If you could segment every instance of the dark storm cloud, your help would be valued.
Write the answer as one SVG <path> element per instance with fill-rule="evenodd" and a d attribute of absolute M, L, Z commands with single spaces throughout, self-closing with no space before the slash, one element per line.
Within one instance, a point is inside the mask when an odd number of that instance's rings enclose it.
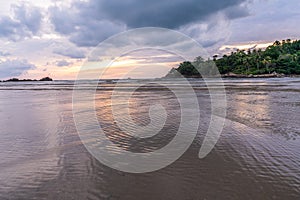
<path fill-rule="evenodd" d="M 68 35 L 71 42 L 72 42 L 78 46 L 94 46 L 105 39 L 119 32 L 126 30 L 126 26 L 124 24 L 111 21 L 109 19 L 101 18 L 97 17 L 99 11 L 92 7 L 89 7 L 88 3 L 84 2 L 78 3 L 77 1 L 71 8 L 53 7 L 49 8 L 52 23 L 54 24 L 55 31 L 65 35 Z"/>
<path fill-rule="evenodd" d="M 137 27 L 152 26 L 156 26 L 174 29 L 186 24 L 196 21 L 203 20 L 208 16 L 216 12 L 232 6 L 238 5 L 245 1 L 243 0 L 171 0 L 153 0 L 149 1 L 133 0 L 127 0 L 117 1 L 113 0 L 109 1 L 103 0 L 99 1 L 95 0 L 90 2 L 93 8 L 99 8 L 100 14 L 97 15 L 100 17 L 105 17 L 109 19 L 114 20 L 120 21 L 126 23 L 130 27 L 136 28 Z"/>
<path fill-rule="evenodd" d="M 0 16 L 0 36 L 9 40 L 16 41 L 28 37 L 30 37 L 38 32 L 40 28 L 42 17 L 41 11 L 37 8 L 26 4 L 22 4 L 20 5 L 16 5 L 12 6 L 14 13 L 13 17 L 4 16 Z"/>
<path fill-rule="evenodd" d="M 0 78 L 4 78 L 15 77 L 19 76 L 28 70 L 36 68 L 36 66 L 32 64 L 28 63 L 28 61 L 26 60 L 5 60 L 7 61 L 0 62 Z"/>
<path fill-rule="evenodd" d="M 227 18 L 229 19 L 247 15 L 246 7 L 240 6 L 248 0 L 163 0 L 154 0 L 150 1 L 134 0 L 124 0 L 120 1 L 112 0 L 91 0 L 87 2 L 81 1 L 76 1 L 69 7 L 49 7 L 50 17 L 56 31 L 69 36 L 71 41 L 79 46 L 94 46 L 106 38 L 127 28 L 133 28 L 149 26 L 176 29 L 189 24 L 204 21 L 209 17 L 218 12 L 224 11 Z"/>
<path fill-rule="evenodd" d="M 78 45 L 79 46 L 94 46 L 98 44 L 102 41 L 115 34 L 125 30 L 125 26 L 116 24 L 112 22 L 108 21 L 94 21 L 90 21 L 85 23 L 85 25 L 80 28 L 81 29 L 75 32 L 75 33 L 71 35 L 70 40 L 72 42 Z"/>

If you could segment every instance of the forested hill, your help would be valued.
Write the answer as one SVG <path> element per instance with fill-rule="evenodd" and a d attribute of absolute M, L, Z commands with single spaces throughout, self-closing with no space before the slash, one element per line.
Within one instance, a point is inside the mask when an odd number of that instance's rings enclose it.
<path fill-rule="evenodd" d="M 275 41 L 273 45 L 267 47 L 265 51 L 259 50 L 255 50 L 241 51 L 233 52 L 228 56 L 225 55 L 221 58 L 215 60 L 221 74 L 225 74 L 230 72 L 238 74 L 269 74 L 274 72 L 278 73 L 282 73 L 287 75 L 294 74 L 300 74 L 300 41 L 298 40 L 293 42 L 289 39 L 281 42 Z"/>
<path fill-rule="evenodd" d="M 218 68 L 221 74 L 227 74 L 231 73 L 235 74 L 250 75 L 271 74 L 273 73 L 289 75 L 300 75 L 300 40 L 292 41 L 289 39 L 281 41 L 275 41 L 274 44 L 268 47 L 264 50 L 259 49 L 247 50 L 238 50 L 235 52 L 233 52 L 229 55 L 225 55 L 221 58 L 214 56 L 213 60 Z M 171 75 L 175 70 L 185 76 L 190 77 L 195 77 L 199 75 L 198 71 L 192 66 L 193 62 L 186 61 L 182 63 L 181 62 L 178 68 L 171 70 L 167 76 Z M 200 57 L 197 57 L 194 62 L 199 62 Z M 208 60 L 202 62 L 212 62 Z"/>

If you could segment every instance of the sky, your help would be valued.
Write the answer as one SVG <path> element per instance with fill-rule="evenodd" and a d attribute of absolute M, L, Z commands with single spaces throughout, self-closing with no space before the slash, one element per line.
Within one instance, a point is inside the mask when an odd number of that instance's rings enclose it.
<path fill-rule="evenodd" d="M 84 64 L 97 45 L 114 35 L 137 28 L 148 27 L 159 27 L 171 29 L 187 35 L 203 46 L 209 55 L 224 54 L 236 49 L 262 48 L 271 44 L 276 40 L 289 39 L 299 39 L 300 28 L 299 24 L 300 18 L 300 0 L 294 0 L 200 0 L 75 0 L 36 0 L 28 1 L 10 0 L 12 1 L 0 1 L 0 80 L 14 77 L 23 78 L 41 78 L 47 76 L 57 79 L 75 79 L 80 68 Z M 139 66 L 133 78 L 140 77 L 163 76 L 171 67 L 175 67 L 182 58 L 169 52 L 141 50 L 140 52 L 134 52 L 116 60 L 107 74 L 106 78 L 118 78 L 124 68 L 130 69 Z"/>

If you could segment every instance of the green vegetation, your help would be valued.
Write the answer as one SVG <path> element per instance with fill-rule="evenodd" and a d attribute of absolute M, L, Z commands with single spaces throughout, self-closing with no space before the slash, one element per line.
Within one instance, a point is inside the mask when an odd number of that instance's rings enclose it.
<path fill-rule="evenodd" d="M 253 49 L 254 50 L 249 49 L 248 51 L 242 50 L 238 50 L 235 52 L 233 52 L 229 55 L 225 55 L 220 59 L 216 54 L 213 59 L 220 73 L 223 74 L 252 75 L 273 74 L 296 75 L 300 75 L 300 40 L 292 41 L 289 39 L 280 42 L 275 40 L 274 44 L 268 47 L 264 50 L 258 49 L 259 50 Z M 171 70 L 167 77 L 172 77 L 176 71 L 186 77 L 200 77 L 199 73 L 194 66 L 199 69 L 203 68 L 203 66 L 207 66 L 205 68 L 212 66 L 211 60 L 204 61 L 201 57 L 197 57 L 194 62 L 186 61 L 180 64 L 178 68 Z M 197 67 L 201 62 L 201 68 Z"/>
<path fill-rule="evenodd" d="M 169 78 L 176 77 L 184 76 L 185 77 L 201 77 L 200 73 L 212 76 L 215 76 L 217 73 L 217 69 L 215 66 L 215 62 L 211 60 L 209 60 L 205 61 L 202 57 L 199 56 L 198 58 L 197 56 L 193 62 L 187 61 L 180 63 L 178 68 L 174 68 L 165 76 Z"/>

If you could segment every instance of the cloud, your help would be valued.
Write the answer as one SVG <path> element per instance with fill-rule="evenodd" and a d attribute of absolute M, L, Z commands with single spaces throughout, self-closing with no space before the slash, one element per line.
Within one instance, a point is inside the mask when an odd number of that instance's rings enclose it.
<path fill-rule="evenodd" d="M 61 7 L 55 6 L 49 8 L 50 19 L 53 24 L 56 32 L 68 36 L 70 41 L 79 46 L 95 46 L 108 37 L 125 30 L 131 28 L 143 27 L 147 26 L 168 28 L 177 30 L 187 26 L 202 23 L 206 21 L 215 14 L 222 12 L 224 17 L 228 20 L 246 16 L 248 13 L 246 4 L 247 0 L 164 0 L 166 1 L 156 0 L 149 1 L 135 0 L 109 1 L 105 0 L 92 0 L 88 1 L 75 1 L 68 7 Z"/>
<path fill-rule="evenodd" d="M 180 27 L 180 32 L 184 33 L 189 36 L 198 41 L 202 46 L 208 50 L 215 51 L 219 46 L 227 41 L 231 34 L 229 27 L 230 22 L 227 18 L 226 14 L 224 13 L 218 13 L 205 22 L 188 24 L 188 25 Z"/>
<path fill-rule="evenodd" d="M 17 60 L 7 60 L 0 62 L 0 78 L 18 77 L 19 76 L 25 72 L 31 69 L 35 69 L 36 67 L 36 66 L 30 63 L 29 64 L 27 60 L 19 60 L 15 59 Z"/>
<path fill-rule="evenodd" d="M 12 6 L 13 12 L 13 17 L 4 16 L 0 16 L 0 38 L 5 38 L 12 41 L 18 41 L 25 38 L 30 37 L 37 34 L 40 28 L 42 19 L 42 15 L 40 9 L 36 7 L 24 3 L 20 5 L 14 5 Z"/>
<path fill-rule="evenodd" d="M 98 43 L 111 36 L 122 31 L 126 30 L 126 25 L 122 23 L 118 23 L 104 18 L 94 18 L 97 11 L 93 9 L 89 10 L 86 8 L 79 6 L 77 2 L 72 8 L 53 7 L 49 8 L 51 22 L 53 23 L 55 31 L 61 34 L 69 36 L 70 41 L 78 46 L 94 46 L 98 45 Z"/>
<path fill-rule="evenodd" d="M 41 11 L 39 8 L 31 6 L 31 5 L 22 4 L 20 5 L 15 5 L 13 6 L 15 17 L 16 21 L 17 20 L 24 26 L 32 33 L 35 34 L 39 31 L 41 24 L 42 16 Z"/>
<path fill-rule="evenodd" d="M 62 48 L 54 49 L 53 52 L 54 53 L 56 54 L 65 56 L 71 58 L 77 59 L 81 59 L 85 58 L 85 52 L 75 47 L 74 48 L 70 47 L 66 48 Z"/>
<path fill-rule="evenodd" d="M 78 31 L 71 35 L 70 40 L 70 41 L 74 43 L 78 46 L 95 46 L 99 44 L 99 42 L 100 42 L 115 34 L 123 31 L 127 29 L 125 25 L 117 24 L 106 20 L 102 20 L 100 21 L 91 21 L 87 23 L 83 26 L 78 29 Z"/>
<path fill-rule="evenodd" d="M 61 61 L 57 61 L 56 64 L 58 67 L 62 67 L 69 66 L 74 63 L 70 62 L 69 62 L 65 60 L 59 60 Z"/>
<path fill-rule="evenodd" d="M 230 26 L 232 33 L 230 40 L 231 43 L 235 43 L 255 41 L 264 41 L 273 42 L 276 40 L 280 40 L 289 38 L 294 39 L 299 38 L 300 27 L 299 24 L 300 14 L 299 10 L 300 6 L 300 0 L 290 0 L 289 2 L 285 1 L 256 1 L 258 3 L 250 4 L 249 9 L 252 14 L 249 17 L 238 20 L 233 21 Z"/>
<path fill-rule="evenodd" d="M 232 6 L 225 9 L 224 8 L 224 12 L 225 16 L 229 19 L 234 19 L 246 17 L 250 15 L 249 9 L 248 8 L 248 4 L 244 3 L 241 4 Z"/>
<path fill-rule="evenodd" d="M 0 56 L 6 57 L 7 56 L 12 55 L 10 53 L 6 52 L 0 51 Z"/>
<path fill-rule="evenodd" d="M 245 50 L 252 49 L 250 50 L 257 49 L 264 49 L 273 44 L 273 42 L 259 42 L 255 41 L 257 42 L 253 42 L 237 43 L 229 45 L 225 45 L 221 47 L 220 46 L 219 53 L 221 55 L 228 54 L 234 51 L 241 50 Z"/>
<path fill-rule="evenodd" d="M 140 50 L 133 51 L 121 57 L 116 60 L 118 62 L 123 61 L 128 62 L 132 61 L 135 65 L 136 63 L 143 64 L 156 64 L 171 63 L 176 62 L 183 61 L 184 58 L 182 58 L 178 55 L 176 55 L 166 51 L 154 49 L 138 49 Z"/>
<path fill-rule="evenodd" d="M 203 20 L 207 18 L 210 15 L 226 8 L 241 4 L 246 0 L 222 0 L 224 1 L 216 0 L 167 0 L 163 1 L 159 0 L 146 1 L 136 0 L 110 1 L 100 0 L 91 0 L 89 8 L 95 8 L 93 13 L 97 12 L 96 17 L 109 19 L 122 22 L 133 28 L 148 26 L 156 26 L 174 29 L 192 22 Z"/>

